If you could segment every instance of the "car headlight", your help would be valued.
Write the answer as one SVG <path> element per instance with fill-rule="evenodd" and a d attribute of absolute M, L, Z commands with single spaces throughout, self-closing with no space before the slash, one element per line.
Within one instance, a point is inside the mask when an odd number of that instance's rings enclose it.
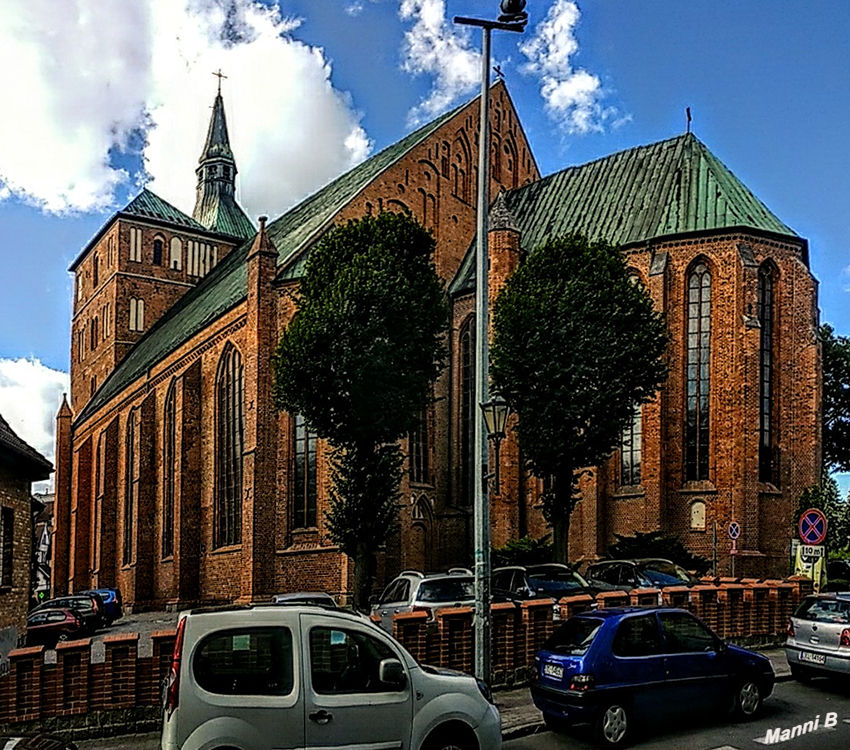
<path fill-rule="evenodd" d="M 476 678 L 476 683 L 480 692 L 485 699 L 490 703 L 495 705 L 493 700 L 491 691 L 485 682 L 481 680 Z"/>

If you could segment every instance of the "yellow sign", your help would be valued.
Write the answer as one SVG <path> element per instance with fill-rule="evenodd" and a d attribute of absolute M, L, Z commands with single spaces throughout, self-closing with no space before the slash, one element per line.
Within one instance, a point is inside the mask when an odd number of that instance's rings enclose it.
<path fill-rule="evenodd" d="M 819 592 L 825 587 L 827 582 L 826 575 L 826 558 L 820 550 L 821 554 L 805 554 L 815 551 L 815 547 L 808 545 L 799 545 L 796 550 L 795 561 L 795 575 L 807 577 L 813 580 L 815 594 Z"/>

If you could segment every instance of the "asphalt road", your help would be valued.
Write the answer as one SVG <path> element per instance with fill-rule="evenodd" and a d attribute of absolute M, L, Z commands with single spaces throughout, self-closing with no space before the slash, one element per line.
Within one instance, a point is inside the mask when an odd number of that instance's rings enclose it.
<path fill-rule="evenodd" d="M 636 745 L 642 750 L 756 750 L 767 747 L 779 747 L 783 750 L 836 750 L 850 748 L 850 680 L 846 679 L 816 679 L 806 686 L 792 681 L 777 684 L 772 696 L 767 700 L 758 719 L 749 722 L 739 723 L 729 720 L 703 720 L 697 723 L 691 718 L 652 727 L 651 732 L 645 731 L 636 738 Z M 567 736 L 544 732 L 504 743 L 505 750 L 583 750 L 595 747 L 588 727 L 580 727 Z M 819 729 L 784 741 L 766 744 L 767 733 L 779 729 L 775 734 L 781 736 L 782 731 L 813 720 L 819 716 Z M 829 728 L 825 727 L 828 714 L 834 714 L 835 725 Z"/>

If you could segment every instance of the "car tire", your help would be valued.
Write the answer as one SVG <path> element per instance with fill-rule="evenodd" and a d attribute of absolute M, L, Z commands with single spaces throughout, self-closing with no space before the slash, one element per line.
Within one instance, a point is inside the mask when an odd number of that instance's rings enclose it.
<path fill-rule="evenodd" d="M 631 741 L 634 733 L 633 718 L 630 707 L 622 700 L 610 700 L 602 704 L 596 718 L 594 729 L 596 742 L 602 747 L 611 748 L 619 748 L 626 747 Z"/>
<path fill-rule="evenodd" d="M 759 713 L 763 701 L 760 688 L 758 684 L 751 680 L 746 680 L 738 684 L 735 694 L 735 713 L 738 718 L 745 721 L 752 719 Z"/>
<path fill-rule="evenodd" d="M 569 722 L 565 719 L 551 714 L 543 713 L 544 722 L 548 730 L 554 733 L 562 734 L 568 732 L 571 726 Z"/>
<path fill-rule="evenodd" d="M 422 750 L 473 750 L 478 746 L 473 736 L 467 736 L 471 734 L 471 730 L 466 726 L 456 722 L 451 726 L 447 726 L 439 728 L 433 732 L 422 746 Z"/>
<path fill-rule="evenodd" d="M 793 679 L 802 683 L 807 683 L 812 679 L 813 675 L 807 668 L 796 664 L 791 664 L 790 667 L 791 674 Z"/>

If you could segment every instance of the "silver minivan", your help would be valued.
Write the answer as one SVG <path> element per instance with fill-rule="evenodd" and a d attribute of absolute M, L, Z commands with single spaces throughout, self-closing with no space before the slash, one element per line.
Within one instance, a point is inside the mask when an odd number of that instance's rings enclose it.
<path fill-rule="evenodd" d="M 501 747 L 500 716 L 485 685 L 469 675 L 421 665 L 394 639 L 368 620 L 340 611 L 307 605 L 282 607 L 257 605 L 185 612 L 179 621 L 171 669 L 165 688 L 161 750 L 281 750 L 293 748 L 357 748 L 373 750 L 396 748 L 403 750 L 496 749 Z"/>

